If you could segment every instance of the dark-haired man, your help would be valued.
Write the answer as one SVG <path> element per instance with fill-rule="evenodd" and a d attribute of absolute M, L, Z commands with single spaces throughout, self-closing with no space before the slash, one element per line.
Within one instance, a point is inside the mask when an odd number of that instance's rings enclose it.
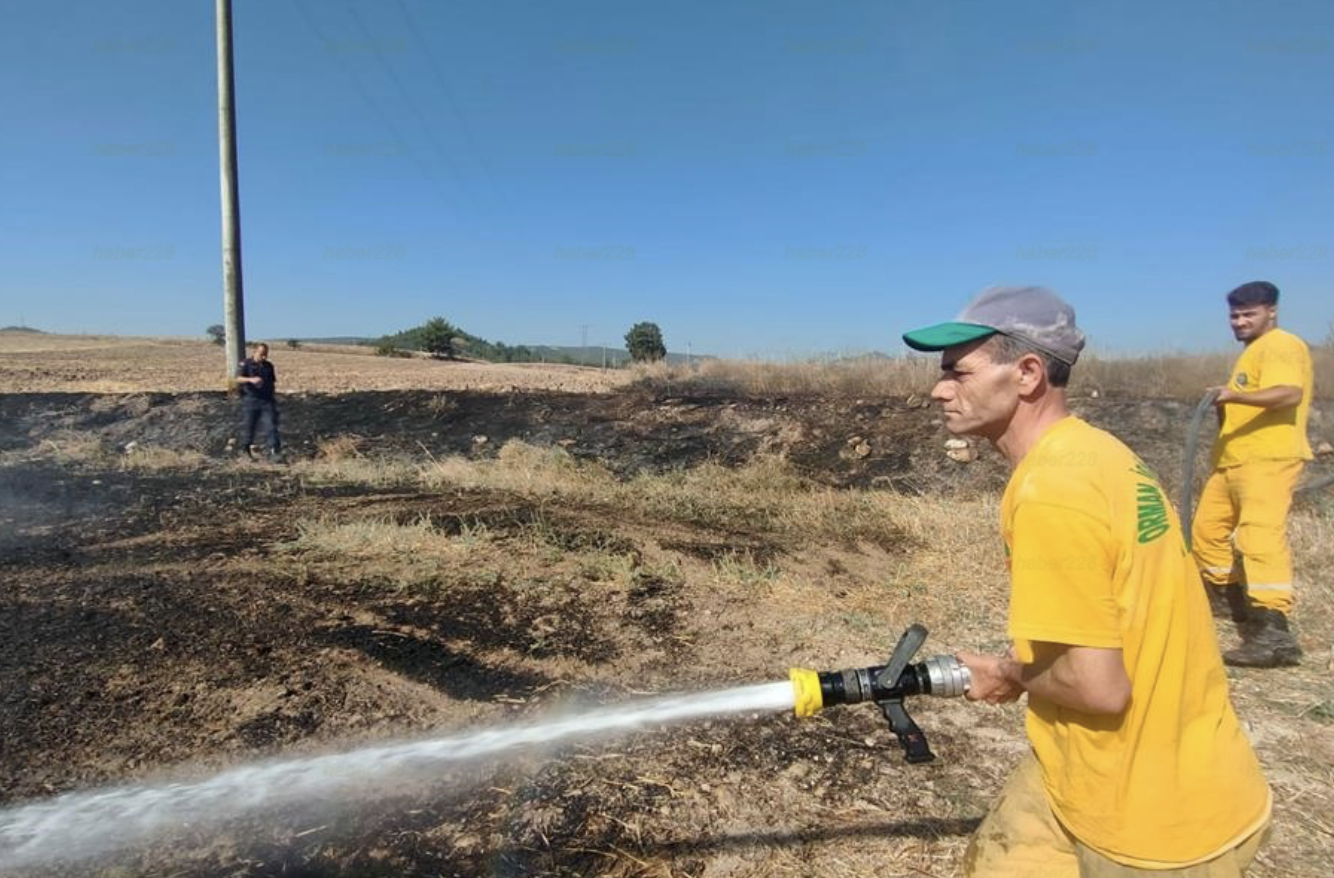
<path fill-rule="evenodd" d="M 1028 694 L 1027 728 L 1031 749 L 971 841 L 964 874 L 977 878 L 1024 876 L 1125 876 L 1164 872 L 1177 876 L 1240 876 L 1256 853 L 1269 821 L 1271 800 L 1259 763 L 1233 711 L 1210 613 L 1176 516 L 1155 476 L 1121 441 L 1069 414 L 1064 387 L 1085 341 L 1071 307 L 1044 287 L 987 289 L 955 321 L 908 333 L 904 341 L 914 349 L 941 352 L 942 375 L 933 392 L 951 433 L 985 437 L 1014 468 L 1001 504 L 1001 524 L 1011 582 L 1008 630 L 1014 645 L 1006 657 L 959 653 L 973 676 L 968 698 L 997 704 Z"/>
<path fill-rule="evenodd" d="M 241 450 L 250 458 L 254 458 L 252 446 L 257 425 L 262 418 L 266 424 L 270 462 L 281 462 L 281 442 L 279 434 L 279 417 L 275 398 L 276 372 L 273 365 L 268 359 L 268 344 L 260 343 L 255 346 L 253 356 L 239 363 L 236 381 L 242 391 L 242 405 Z"/>
<path fill-rule="evenodd" d="M 1239 286 L 1227 295 L 1232 334 L 1246 346 L 1233 368 L 1228 384 L 1216 390 L 1221 427 L 1212 452 L 1213 470 L 1204 487 L 1192 526 L 1192 544 L 1199 569 L 1219 616 L 1230 610 L 1244 641 L 1240 647 L 1225 653 L 1224 661 L 1236 666 L 1271 667 L 1298 665 L 1302 654 L 1287 621 L 1293 605 L 1293 569 L 1285 528 L 1293 490 L 1306 461 L 1312 458 L 1306 430 L 1313 391 L 1313 370 L 1309 348 L 1300 338 L 1277 327 L 1278 288 L 1267 281 L 1255 281 Z"/>

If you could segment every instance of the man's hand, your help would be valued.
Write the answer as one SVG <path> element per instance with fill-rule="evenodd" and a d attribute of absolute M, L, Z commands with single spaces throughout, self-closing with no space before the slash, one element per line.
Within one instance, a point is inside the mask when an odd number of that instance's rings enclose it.
<path fill-rule="evenodd" d="M 966 699 L 996 704 L 1015 701 L 1024 692 L 1020 676 L 1021 665 L 1013 659 L 1013 653 L 1005 657 L 984 655 L 966 651 L 955 654 L 959 661 L 967 667 L 971 675 L 971 684 L 966 695 Z"/>

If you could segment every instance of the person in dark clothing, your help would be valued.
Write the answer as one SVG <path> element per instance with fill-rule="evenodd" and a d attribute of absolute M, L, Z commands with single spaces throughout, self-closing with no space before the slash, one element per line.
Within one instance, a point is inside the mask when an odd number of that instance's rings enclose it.
<path fill-rule="evenodd" d="M 261 343 L 255 347 L 253 356 L 240 363 L 236 380 L 242 395 L 242 414 L 241 447 L 248 457 L 254 458 L 252 447 L 255 431 L 261 417 L 266 420 L 269 460 L 278 463 L 281 459 L 281 442 L 279 434 L 279 415 L 275 398 L 276 373 L 273 365 L 268 359 L 268 345 Z"/>

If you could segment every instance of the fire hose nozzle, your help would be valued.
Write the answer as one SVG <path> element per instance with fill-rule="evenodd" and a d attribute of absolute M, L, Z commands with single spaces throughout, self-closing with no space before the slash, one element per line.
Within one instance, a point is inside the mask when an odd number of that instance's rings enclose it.
<path fill-rule="evenodd" d="M 893 686 L 885 686 L 878 680 L 885 666 L 825 672 L 796 668 L 791 669 L 790 678 L 793 685 L 795 714 L 800 717 L 811 716 L 826 707 L 872 701 L 877 703 L 900 699 L 910 695 L 929 695 L 937 697 L 956 697 L 964 694 L 971 685 L 971 673 L 955 656 L 940 655 L 906 667 Z"/>
<path fill-rule="evenodd" d="M 878 667 L 822 672 L 806 669 L 791 669 L 790 676 L 793 688 L 795 714 L 799 717 L 811 716 L 825 707 L 870 701 L 878 704 L 904 751 L 906 760 L 911 763 L 924 763 L 934 759 L 925 735 L 908 714 L 904 704 L 905 697 L 925 694 L 940 697 L 955 697 L 966 693 L 971 684 L 971 671 L 954 656 L 941 655 L 910 665 L 911 659 L 927 638 L 927 630 L 919 624 L 913 624 L 904 632 L 886 664 Z"/>

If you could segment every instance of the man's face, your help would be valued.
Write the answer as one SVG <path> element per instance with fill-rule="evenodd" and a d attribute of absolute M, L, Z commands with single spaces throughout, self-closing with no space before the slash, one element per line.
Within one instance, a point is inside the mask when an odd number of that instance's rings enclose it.
<path fill-rule="evenodd" d="M 942 374 L 932 391 L 932 398 L 941 404 L 946 429 L 953 434 L 975 435 L 993 439 L 1003 434 L 1018 407 L 1020 398 L 1019 371 L 1015 363 L 1004 364 L 992 362 L 986 339 L 945 349 L 941 357 Z"/>
<path fill-rule="evenodd" d="M 268 355 L 268 349 L 266 345 L 261 344 L 256 347 L 254 357 L 258 362 L 262 362 L 266 360 Z"/>
<path fill-rule="evenodd" d="M 1248 342 L 1258 338 L 1276 325 L 1276 306 L 1268 305 L 1247 305 L 1229 308 L 1229 318 L 1234 337 L 1237 341 Z"/>

